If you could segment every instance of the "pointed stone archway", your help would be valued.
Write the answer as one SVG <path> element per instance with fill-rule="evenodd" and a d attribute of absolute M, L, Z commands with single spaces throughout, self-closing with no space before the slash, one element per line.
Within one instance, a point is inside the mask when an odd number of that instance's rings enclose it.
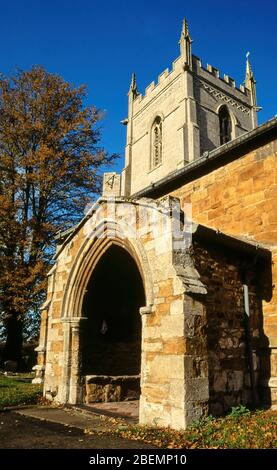
<path fill-rule="evenodd" d="M 85 384 L 87 375 L 100 375 L 94 373 L 93 366 L 96 362 L 93 358 L 93 348 L 89 351 L 89 336 L 86 332 L 98 327 L 99 315 L 91 316 L 89 312 L 90 297 L 89 292 L 94 284 L 95 274 L 98 278 L 97 283 L 101 283 L 101 274 L 97 274 L 102 266 L 106 264 L 104 260 L 116 251 L 118 254 L 113 256 L 119 258 L 120 252 L 126 268 L 131 271 L 131 277 L 124 273 L 125 279 L 134 284 L 135 278 L 139 286 L 137 298 L 131 308 L 136 312 L 131 315 L 134 321 L 139 338 L 138 346 L 133 348 L 136 364 L 137 377 L 135 388 L 133 382 L 130 386 L 139 390 L 140 378 L 140 372 L 141 338 L 141 319 L 138 313 L 141 309 L 150 313 L 153 305 L 153 288 L 149 264 L 143 247 L 138 240 L 128 240 L 122 232 L 120 225 L 110 220 L 103 219 L 97 227 L 93 227 L 94 236 L 86 234 L 85 240 L 80 247 L 69 272 L 63 298 L 62 309 L 62 320 L 64 329 L 62 380 L 58 390 L 57 400 L 61 402 L 78 403 L 85 401 L 87 393 Z M 129 308 L 126 299 L 123 303 L 124 309 Z M 107 293 L 102 292 L 102 300 L 108 297 Z M 100 305 L 100 297 L 96 297 L 96 305 Z M 119 271 L 124 272 L 124 267 L 118 267 Z M 94 352 L 97 361 L 96 346 Z M 132 331 L 132 324 L 128 330 Z M 104 368 L 101 374 L 106 373 Z"/>
<path fill-rule="evenodd" d="M 140 391 L 141 347 L 141 321 L 140 308 L 145 306 L 145 296 L 143 282 L 136 262 L 126 249 L 113 242 L 100 258 L 91 275 L 87 285 L 82 308 L 82 317 L 87 318 L 82 334 L 82 372 L 85 382 L 85 389 L 84 398 L 87 403 L 114 401 L 120 401 L 126 399 L 139 399 Z"/>

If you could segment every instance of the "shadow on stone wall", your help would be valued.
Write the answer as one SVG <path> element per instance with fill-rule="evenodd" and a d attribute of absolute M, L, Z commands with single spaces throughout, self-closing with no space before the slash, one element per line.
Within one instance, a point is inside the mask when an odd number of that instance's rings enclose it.
<path fill-rule="evenodd" d="M 207 287 L 207 295 L 202 299 L 206 312 L 206 332 L 208 355 L 209 381 L 209 413 L 213 415 L 222 415 L 230 411 L 231 407 L 242 404 L 252 408 L 263 405 L 270 406 L 270 392 L 268 386 L 268 380 L 270 376 L 270 362 L 268 346 L 269 342 L 263 330 L 263 319 L 262 300 L 269 301 L 272 295 L 272 287 L 271 259 L 259 259 L 251 254 L 230 250 L 213 243 L 201 241 L 193 244 L 193 253 L 195 266 L 200 276 L 201 282 Z M 246 316 L 243 286 L 246 274 L 248 278 L 250 317 Z"/>
<path fill-rule="evenodd" d="M 259 356 L 260 362 L 258 388 L 258 395 L 260 404 L 266 407 L 270 408 L 272 404 L 271 397 L 271 391 L 268 384 L 271 376 L 271 361 L 269 344 L 269 340 L 264 331 L 264 323 L 263 302 L 269 303 L 272 298 L 273 281 L 272 274 L 272 256 L 267 260 L 265 260 L 258 265 L 259 271 L 257 278 L 257 288 L 259 295 L 259 329 L 260 333 L 259 344 Z"/>

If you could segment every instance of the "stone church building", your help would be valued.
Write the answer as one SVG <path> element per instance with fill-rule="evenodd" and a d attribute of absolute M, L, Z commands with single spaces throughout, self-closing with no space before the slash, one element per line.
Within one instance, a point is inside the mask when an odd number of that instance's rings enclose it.
<path fill-rule="evenodd" d="M 186 21 L 184 21 L 180 39 L 180 56 L 173 62 L 171 70 L 166 70 L 140 94 L 133 75 L 128 96 L 128 117 L 123 122 L 127 130 L 125 165 L 122 174 L 106 173 L 103 179 L 103 194 L 88 211 L 79 224 L 58 236 L 55 263 L 48 275 L 48 296 L 42 308 L 40 340 L 35 382 L 44 381 L 44 396 L 58 402 L 75 404 L 139 399 L 139 422 L 145 424 L 184 428 L 193 421 L 206 414 L 221 415 L 240 403 L 249 406 L 276 406 L 277 392 L 277 219 L 277 167 L 276 118 L 257 127 L 256 85 L 248 58 L 244 85 L 237 87 L 234 80 L 211 65 L 203 66 L 200 59 L 192 54 L 192 42 Z"/>

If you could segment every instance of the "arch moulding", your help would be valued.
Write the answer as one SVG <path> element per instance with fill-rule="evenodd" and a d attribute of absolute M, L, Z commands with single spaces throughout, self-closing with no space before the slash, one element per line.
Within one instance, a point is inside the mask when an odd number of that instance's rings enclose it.
<path fill-rule="evenodd" d="M 154 297 L 152 279 L 150 267 L 145 250 L 141 242 L 136 238 L 129 239 L 124 236 L 124 231 L 119 223 L 105 219 L 100 222 L 98 226 L 93 229 L 93 236 L 88 235 L 79 249 L 70 272 L 66 283 L 64 297 L 62 307 L 62 321 L 77 321 L 82 318 L 82 306 L 87 284 L 98 262 L 105 252 L 113 245 L 117 245 L 126 250 L 135 261 L 140 272 L 144 287 L 146 302 L 146 309 L 151 311 L 154 301 Z M 98 236 L 99 232 L 102 235 Z"/>

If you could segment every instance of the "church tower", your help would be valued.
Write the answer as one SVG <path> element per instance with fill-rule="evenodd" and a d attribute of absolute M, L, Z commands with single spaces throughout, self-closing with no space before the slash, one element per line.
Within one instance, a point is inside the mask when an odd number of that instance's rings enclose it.
<path fill-rule="evenodd" d="M 138 92 L 135 74 L 133 74 L 128 95 L 128 118 L 122 122 L 127 125 L 127 138 L 125 156 L 125 166 L 122 174 L 121 189 L 121 194 L 128 196 L 137 194 L 146 187 L 153 185 L 173 172 L 181 169 L 199 158 L 205 153 L 236 138 L 257 126 L 256 84 L 248 57 L 247 58 L 245 84 L 237 87 L 234 79 L 227 75 L 221 75 L 218 69 L 211 65 L 203 67 L 200 59 L 192 54 L 192 39 L 189 31 L 188 22 L 184 19 L 179 43 L 181 55 L 173 62 L 171 70 L 167 69 L 160 74 L 157 81 L 151 83 L 146 89 L 144 95 Z"/>

